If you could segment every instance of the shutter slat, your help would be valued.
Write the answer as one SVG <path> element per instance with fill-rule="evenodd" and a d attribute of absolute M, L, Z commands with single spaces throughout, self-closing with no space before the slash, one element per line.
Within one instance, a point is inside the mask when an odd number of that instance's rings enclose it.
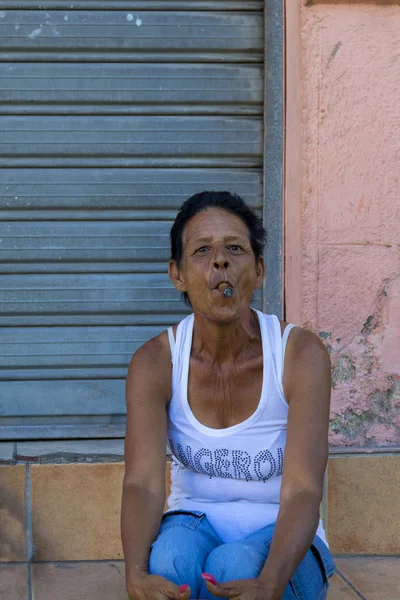
<path fill-rule="evenodd" d="M 161 55 L 162 62 L 169 62 L 169 57 L 179 57 L 179 61 L 194 60 L 197 53 L 209 55 L 209 60 L 215 60 L 215 54 L 240 54 L 244 60 L 247 55 L 256 60 L 262 61 L 263 43 L 263 13 L 196 12 L 182 11 L 140 11 L 140 14 L 124 11 L 75 11 L 70 9 L 62 11 L 6 11 L 0 22 L 0 48 L 4 60 L 14 60 L 22 56 L 25 60 L 36 61 L 38 56 L 51 55 L 53 60 L 74 60 L 74 55 L 85 56 L 95 62 L 107 55 L 105 62 L 121 55 L 127 60 L 143 62 L 145 55 Z M 103 56 L 96 55 L 100 51 Z"/>
<path fill-rule="evenodd" d="M 95 64 L 28 64 L 0 63 L 0 110 L 9 114 L 31 114 L 44 113 L 51 115 L 110 113 L 140 114 L 144 112 L 148 114 L 192 114 L 208 112 L 215 115 L 231 112 L 261 115 L 263 98 L 262 67 L 253 65 L 225 65 L 139 64 L 127 65 L 115 63 Z"/>

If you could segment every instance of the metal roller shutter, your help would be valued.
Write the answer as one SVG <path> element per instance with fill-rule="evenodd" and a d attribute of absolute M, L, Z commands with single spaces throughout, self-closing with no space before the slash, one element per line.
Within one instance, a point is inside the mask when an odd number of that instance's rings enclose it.
<path fill-rule="evenodd" d="M 266 153 L 264 86 L 264 3 L 256 0 L 172 1 L 27 0 L 2 3 L 0 14 L 0 247 L 0 439 L 37 439 L 124 436 L 124 380 L 130 356 L 144 341 L 185 316 L 187 310 L 170 284 L 165 270 L 169 256 L 168 233 L 178 207 L 190 194 L 206 189 L 229 189 L 242 195 L 258 212 L 274 211 L 263 202 Z M 266 295 L 258 294 L 254 303 L 260 308 L 266 306 Z"/>

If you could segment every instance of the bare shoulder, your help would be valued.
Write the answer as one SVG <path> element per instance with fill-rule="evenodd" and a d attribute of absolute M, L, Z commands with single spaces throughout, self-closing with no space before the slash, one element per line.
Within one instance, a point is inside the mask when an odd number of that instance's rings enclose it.
<path fill-rule="evenodd" d="M 324 344 L 316 334 L 306 329 L 299 327 L 294 327 L 290 334 L 287 347 L 289 356 L 293 358 L 297 357 L 297 359 L 301 361 L 326 360 L 330 363 L 329 355 Z"/>
<path fill-rule="evenodd" d="M 152 392 L 167 398 L 170 396 L 172 371 L 171 356 L 167 332 L 163 331 L 158 335 L 148 341 L 135 352 L 132 357 L 129 366 L 127 377 L 127 391 L 133 384 L 136 388 L 144 386 L 148 392 Z"/>
<path fill-rule="evenodd" d="M 308 382 L 308 385 L 319 385 L 330 389 L 331 366 L 330 357 L 323 343 L 317 335 L 306 329 L 299 327 L 295 327 L 290 333 L 288 340 L 285 358 L 284 381 L 283 381 L 285 393 L 290 397 L 295 387 L 297 389 L 301 383 Z"/>
<path fill-rule="evenodd" d="M 318 336 L 309 330 L 298 326 L 295 326 L 290 333 L 287 344 L 287 355 L 295 354 L 304 359 L 308 354 L 312 355 L 314 353 L 329 360 L 329 355 L 323 343 Z M 283 334 L 288 324 L 290 323 L 280 320 L 281 333 Z"/>
<path fill-rule="evenodd" d="M 139 348 L 133 355 L 130 362 L 130 367 L 137 364 L 144 365 L 155 360 L 161 361 L 165 360 L 170 353 L 169 348 L 168 336 L 166 331 L 162 331 L 161 333 L 149 340 Z"/>

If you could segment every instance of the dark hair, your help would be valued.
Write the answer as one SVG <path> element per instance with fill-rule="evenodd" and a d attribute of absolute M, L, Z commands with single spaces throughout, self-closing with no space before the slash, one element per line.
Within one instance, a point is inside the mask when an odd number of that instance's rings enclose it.
<path fill-rule="evenodd" d="M 253 250 L 256 262 L 258 262 L 264 251 L 266 240 L 266 233 L 261 220 L 239 195 L 224 191 L 204 191 L 194 195 L 184 202 L 177 215 L 170 232 L 171 252 L 171 259 L 176 261 L 178 268 L 180 267 L 183 254 L 183 233 L 186 225 L 195 215 L 210 208 L 220 208 L 236 215 L 246 224 L 249 232 L 249 240 Z M 190 301 L 186 292 L 184 291 L 183 296 L 186 303 L 190 305 Z"/>

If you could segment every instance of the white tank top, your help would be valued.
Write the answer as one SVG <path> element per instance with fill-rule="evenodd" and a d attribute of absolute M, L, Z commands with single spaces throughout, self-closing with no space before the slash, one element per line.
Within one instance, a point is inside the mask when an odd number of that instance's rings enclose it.
<path fill-rule="evenodd" d="M 293 325 L 288 325 L 282 338 L 280 323 L 277 317 L 256 311 L 259 320 L 263 352 L 263 379 L 261 395 L 258 407 L 248 419 L 236 425 L 222 429 L 209 428 L 198 421 L 191 410 L 188 401 L 188 380 L 194 321 L 193 313 L 178 324 L 175 343 L 172 328 L 168 332 L 171 347 L 173 367 L 172 386 L 172 396 L 168 409 L 168 445 L 172 455 L 171 478 L 171 491 L 168 501 L 168 510 L 194 510 L 204 512 L 214 529 L 225 543 L 242 539 L 269 524 L 276 522 L 278 514 L 287 428 L 288 405 L 284 395 L 282 380 L 285 347 L 287 339 Z M 316 533 L 327 544 L 321 520 Z"/>

